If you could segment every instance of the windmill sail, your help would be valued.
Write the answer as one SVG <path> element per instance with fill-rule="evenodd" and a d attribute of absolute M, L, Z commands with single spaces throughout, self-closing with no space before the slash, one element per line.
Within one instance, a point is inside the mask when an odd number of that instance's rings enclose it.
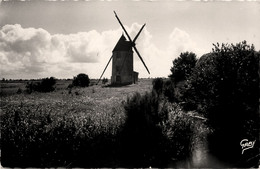
<path fill-rule="evenodd" d="M 97 83 L 95 84 L 98 84 L 102 77 L 108 66 L 113 57 L 113 55 L 112 55 L 109 60 L 107 64 L 100 77 Z"/>
<path fill-rule="evenodd" d="M 120 20 L 115 11 L 114 10 L 115 16 L 117 19 L 122 28 L 126 34 L 128 38 L 132 45 L 132 46 L 140 59 L 145 67 L 148 73 L 150 74 L 150 73 L 147 67 L 140 54 L 135 46 L 135 42 L 141 32 L 146 24 L 144 24 L 134 39 L 134 41 L 131 40 L 131 38 L 124 27 Z"/>
<path fill-rule="evenodd" d="M 124 27 L 117 15 L 115 11 L 114 10 L 115 16 L 117 19 L 122 28 L 126 34 L 130 42 L 132 42 L 131 38 Z"/>
<path fill-rule="evenodd" d="M 140 34 L 146 24 L 144 24 L 141 28 L 136 36 L 133 41 L 135 43 L 136 40 Z"/>
<path fill-rule="evenodd" d="M 146 65 L 138 51 L 136 47 L 135 46 L 133 47 L 135 51 L 139 57 L 146 69 L 149 74 L 150 74 L 150 73 Z"/>

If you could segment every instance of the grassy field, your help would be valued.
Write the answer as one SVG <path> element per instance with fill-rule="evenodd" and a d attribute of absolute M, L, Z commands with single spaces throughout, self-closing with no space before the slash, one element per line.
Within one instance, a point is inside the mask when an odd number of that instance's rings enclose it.
<path fill-rule="evenodd" d="M 125 112 L 125 104 L 138 92 L 142 96 L 152 91 L 152 79 L 141 79 L 137 84 L 120 87 L 108 87 L 104 85 L 94 85 L 95 81 L 91 81 L 92 86 L 84 88 L 76 88 L 68 89 L 67 86 L 72 82 L 69 80 L 58 80 L 56 86 L 56 91 L 48 93 L 41 93 L 35 92 L 28 94 L 24 91 L 26 82 L 24 81 L 1 83 L 1 134 L 1 162 L 3 166 L 14 167 L 134 167 L 148 167 L 151 165 L 167 167 L 176 165 L 176 160 L 191 158 L 191 152 L 198 146 L 205 135 L 206 130 L 201 120 L 194 119 L 188 114 L 182 112 L 178 106 L 167 103 L 162 104 L 166 107 L 169 116 L 168 120 L 160 124 L 159 128 L 162 134 L 161 138 L 156 141 L 152 141 L 147 140 L 141 136 L 129 135 L 128 130 L 125 126 L 126 121 L 128 117 Z M 135 148 L 139 146 L 143 147 L 149 144 L 148 148 L 155 147 L 153 152 L 142 153 L 140 157 L 143 161 L 133 158 L 134 154 L 127 154 L 128 148 L 132 144 Z M 154 153 L 155 151 L 161 153 L 159 158 Z M 19 88 L 23 91 L 19 94 L 15 93 Z M 186 161 L 180 165 L 188 167 Z M 152 131 L 152 136 L 147 136 L 154 140 L 154 134 Z M 134 165 L 130 166 L 132 161 L 137 161 Z M 150 130 L 151 129 L 144 129 L 145 133 Z M 130 141 L 124 141 L 131 136 Z M 138 152 L 138 148 L 137 150 L 132 153 Z"/>

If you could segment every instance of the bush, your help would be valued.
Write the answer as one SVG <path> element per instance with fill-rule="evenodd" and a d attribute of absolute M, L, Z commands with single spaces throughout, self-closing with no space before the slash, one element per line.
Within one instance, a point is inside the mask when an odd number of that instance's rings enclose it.
<path fill-rule="evenodd" d="M 40 84 L 37 89 L 38 91 L 43 92 L 50 92 L 55 90 L 54 86 L 56 83 L 56 79 L 53 77 L 49 77 L 51 78 L 46 78 L 42 79 L 41 83 Z"/>
<path fill-rule="evenodd" d="M 19 87 L 16 93 L 19 94 L 23 93 L 22 92 L 22 89 L 20 88 Z"/>
<path fill-rule="evenodd" d="M 90 80 L 88 76 L 89 75 L 87 75 L 83 73 L 82 73 L 80 74 L 79 74 L 75 77 L 73 79 L 73 83 L 72 81 L 73 86 L 86 87 L 88 87 L 90 82 Z"/>
<path fill-rule="evenodd" d="M 155 79 L 154 79 L 152 83 L 153 83 L 153 91 L 155 91 L 161 98 L 162 100 L 165 96 L 170 103 L 176 102 L 180 102 L 181 101 L 181 97 L 179 93 L 181 92 L 183 83 L 178 83 L 177 87 L 171 79 L 168 79 L 164 81 L 162 78 L 157 78 Z M 164 96 L 161 96 L 162 95 Z"/>
<path fill-rule="evenodd" d="M 159 167 L 165 166 L 174 158 L 182 160 L 190 157 L 193 142 L 192 141 L 194 133 L 194 126 L 195 124 L 186 113 L 182 112 L 178 104 L 168 102 L 164 99 L 160 98 L 155 90 L 151 92 L 140 95 L 139 93 L 135 93 L 132 97 L 127 99 L 125 106 L 126 116 L 126 121 L 122 133 L 122 141 L 123 161 L 125 167 L 144 167 L 148 166 Z M 155 89 L 161 89 L 162 79 L 158 79 L 155 84 L 160 84 Z"/>
<path fill-rule="evenodd" d="M 138 93 L 135 93 L 133 97 L 128 99 L 125 105 L 126 115 L 126 120 L 125 125 L 123 129 L 122 136 L 122 150 L 124 155 L 123 160 L 126 166 L 130 166 L 143 167 L 152 165 L 152 162 L 157 161 L 163 157 L 159 156 L 161 150 L 160 147 L 160 139 L 162 139 L 162 133 L 158 125 L 161 120 L 159 117 L 159 102 L 156 92 L 150 92 L 152 93 L 147 93 L 142 96 Z"/>
<path fill-rule="evenodd" d="M 167 110 L 168 112 L 168 119 L 163 125 L 163 133 L 166 138 L 167 138 L 167 142 L 165 144 L 165 151 L 168 155 L 167 156 L 175 159 L 179 161 L 189 159 L 192 155 L 193 146 L 196 144 L 195 139 L 197 137 L 201 137 L 197 134 L 202 131 L 196 132 L 196 125 L 201 125 L 201 121 L 195 121 L 197 120 L 191 118 L 187 113 L 183 111 L 179 105 L 175 103 L 168 105 L 168 109 L 172 109 L 171 110 Z"/>
<path fill-rule="evenodd" d="M 176 101 L 175 92 L 174 84 L 171 80 L 167 80 L 164 84 L 164 86 L 163 93 L 165 97 L 166 95 L 166 99 L 167 98 L 169 102 L 173 102 Z"/>
<path fill-rule="evenodd" d="M 163 89 L 164 82 L 162 78 L 157 78 L 152 81 L 153 86 L 153 90 L 159 95 L 162 93 Z"/>
<path fill-rule="evenodd" d="M 26 86 L 26 89 L 27 93 L 32 93 L 33 91 L 42 92 L 50 92 L 55 90 L 54 84 L 55 86 L 56 82 L 56 79 L 53 77 L 49 77 L 51 78 L 45 78 L 40 81 L 42 82 L 28 82 Z"/>
<path fill-rule="evenodd" d="M 108 80 L 107 78 L 103 78 L 102 80 L 102 84 L 105 84 L 109 81 Z"/>

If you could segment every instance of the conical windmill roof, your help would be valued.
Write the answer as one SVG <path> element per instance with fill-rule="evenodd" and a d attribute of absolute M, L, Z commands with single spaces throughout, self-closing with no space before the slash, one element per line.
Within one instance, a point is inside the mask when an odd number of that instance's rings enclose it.
<path fill-rule="evenodd" d="M 124 37 L 123 33 L 116 45 L 114 49 L 113 48 L 113 52 L 116 51 L 132 51 L 132 47 L 131 42 L 126 40 L 125 35 Z"/>

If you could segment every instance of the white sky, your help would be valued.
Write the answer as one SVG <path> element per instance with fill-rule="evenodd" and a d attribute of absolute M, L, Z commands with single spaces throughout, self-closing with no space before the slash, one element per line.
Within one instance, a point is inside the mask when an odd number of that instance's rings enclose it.
<path fill-rule="evenodd" d="M 254 44 L 257 51 L 260 49 L 260 2 L 241 2 L 237 1 L 227 2 L 216 1 L 212 2 L 178 1 L 108 1 L 62 1 L 50 2 L 37 0 L 21 2 L 17 1 L 0 1 L 0 78 L 23 78 L 40 78 L 53 76 L 59 78 L 71 78 L 79 73 L 86 73 L 92 78 L 99 78 L 112 53 L 113 48 L 120 37 L 123 31 L 115 17 L 113 11 L 115 10 L 133 39 L 136 34 L 145 22 L 146 26 L 136 42 L 136 46 L 152 74 L 149 75 L 137 56 L 135 58 L 134 69 L 139 73 L 139 77 L 167 77 L 170 73 L 170 68 L 174 59 L 179 56 L 181 52 L 189 51 L 195 53 L 199 57 L 203 54 L 211 51 L 213 46 L 212 43 L 237 43 L 245 40 L 250 44 Z M 110 78 L 111 74 L 111 62 L 104 76 Z"/>

